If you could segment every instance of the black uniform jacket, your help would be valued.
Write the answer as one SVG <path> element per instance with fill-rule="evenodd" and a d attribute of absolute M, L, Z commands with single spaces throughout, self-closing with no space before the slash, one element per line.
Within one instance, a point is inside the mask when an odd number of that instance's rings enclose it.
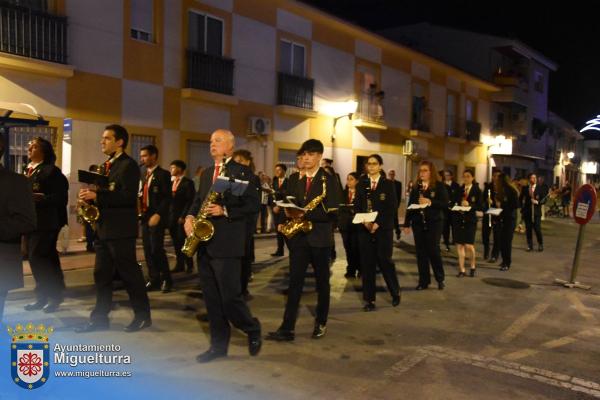
<path fill-rule="evenodd" d="M 309 246 L 319 248 L 333 246 L 333 234 L 332 236 L 333 223 L 336 217 L 336 211 L 342 201 L 342 194 L 339 188 L 339 184 L 335 177 L 326 173 L 321 167 L 319 169 L 312 180 L 309 192 L 305 193 L 307 179 L 306 175 L 300 179 L 290 180 L 288 188 L 288 195 L 295 197 L 297 205 L 304 207 L 312 200 L 323 193 L 323 179 L 325 180 L 326 190 L 326 198 L 314 209 L 306 213 L 305 218 L 312 222 L 313 229 L 307 233 L 300 233 L 287 241 L 290 248 L 300 245 L 305 238 L 308 242 Z"/>
<path fill-rule="evenodd" d="M 23 287 L 23 269 L 21 249 L 20 245 L 21 235 L 29 233 L 36 229 L 36 214 L 32 194 L 31 185 L 25 177 L 9 171 L 0 165 L 0 292 Z"/>
<path fill-rule="evenodd" d="M 199 252 L 207 252 L 210 257 L 217 258 L 236 258 L 244 256 L 245 252 L 246 231 L 248 216 L 258 213 L 260 205 L 258 193 L 251 169 L 234 161 L 230 160 L 225 166 L 225 172 L 221 171 L 223 175 L 233 179 L 249 182 L 245 192 L 240 196 L 236 196 L 229 190 L 222 194 L 221 198 L 216 202 L 225 208 L 227 215 L 208 218 L 214 224 L 215 232 L 213 238 L 201 246 Z M 203 171 L 200 180 L 200 187 L 187 214 L 196 217 L 213 184 L 214 165 Z"/>
<path fill-rule="evenodd" d="M 130 157 L 124 153 L 116 159 L 113 162 L 108 175 L 109 188 L 98 188 L 96 202 L 100 211 L 100 218 L 97 224 L 97 230 L 98 238 L 102 240 L 112 240 L 138 237 L 137 202 L 140 178 L 140 171 L 137 163 Z"/>
<path fill-rule="evenodd" d="M 394 219 L 395 211 L 398 207 L 398 201 L 393 182 L 387 179 L 380 177 L 375 190 L 371 190 L 371 182 L 369 176 L 363 176 L 357 185 L 355 205 L 355 211 L 363 213 L 368 211 L 368 199 L 371 203 L 371 211 L 377 211 L 378 213 L 375 222 L 379 225 L 379 229 L 386 230 L 395 228 Z"/>
<path fill-rule="evenodd" d="M 42 199 L 35 202 L 37 217 L 37 231 L 51 231 L 58 230 L 67 224 L 67 209 L 69 185 L 68 181 L 59 168 L 52 164 L 42 163 L 32 173 L 29 179 L 33 193 L 41 193 L 44 195 Z"/>
<path fill-rule="evenodd" d="M 418 225 L 422 226 L 424 221 L 427 224 L 434 224 L 444 219 L 443 212 L 448 209 L 449 198 L 445 183 L 440 182 L 436 182 L 435 185 L 429 187 L 424 191 L 422 196 L 431 200 L 431 205 L 423 209 L 417 210 L 407 210 L 404 225 L 405 227 Z M 417 183 L 411 191 L 409 196 L 408 207 L 412 204 L 419 204 L 419 186 Z"/>

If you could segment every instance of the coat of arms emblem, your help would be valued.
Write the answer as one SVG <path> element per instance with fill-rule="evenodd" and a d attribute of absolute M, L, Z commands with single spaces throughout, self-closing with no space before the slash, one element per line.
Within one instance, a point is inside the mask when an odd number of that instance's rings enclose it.
<path fill-rule="evenodd" d="M 11 343 L 11 373 L 13 382 L 19 386 L 26 389 L 35 389 L 46 383 L 49 377 L 50 365 L 50 355 L 48 338 L 53 332 L 53 327 L 46 327 L 42 324 L 36 326 L 32 323 L 28 323 L 24 328 L 21 324 L 17 324 L 14 329 L 10 326 L 7 331 L 12 338 Z"/>

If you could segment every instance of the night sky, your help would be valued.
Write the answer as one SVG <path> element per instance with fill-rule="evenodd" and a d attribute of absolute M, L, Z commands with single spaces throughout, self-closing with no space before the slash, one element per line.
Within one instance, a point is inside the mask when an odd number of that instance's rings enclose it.
<path fill-rule="evenodd" d="M 571 1 L 565 2 L 535 1 L 522 0 L 518 1 L 508 0 L 493 2 L 458 0 L 433 1 L 413 0 L 301 0 L 304 2 L 371 30 L 378 30 L 396 26 L 424 22 L 518 39 L 559 64 L 559 70 L 550 76 L 550 109 L 560 115 L 579 129 L 583 127 L 586 121 L 600 114 L 600 21 L 598 10 L 593 7 L 596 2 Z"/>

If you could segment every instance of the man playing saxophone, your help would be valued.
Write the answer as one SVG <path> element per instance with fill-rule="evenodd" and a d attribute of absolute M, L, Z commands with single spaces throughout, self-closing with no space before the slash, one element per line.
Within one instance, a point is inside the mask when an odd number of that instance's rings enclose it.
<path fill-rule="evenodd" d="M 252 173 L 250 168 L 235 162 L 231 158 L 234 150 L 235 140 L 234 135 L 229 130 L 219 129 L 212 133 L 210 141 L 210 153 L 215 162 L 214 166 L 205 169 L 200 178 L 200 185 L 185 221 L 184 228 L 188 239 L 193 235 L 196 216 L 205 217 L 215 230 L 209 240 L 201 241 L 198 251 L 199 276 L 210 323 L 210 348 L 196 358 L 198 362 L 205 363 L 227 355 L 230 337 L 230 323 L 248 335 L 248 349 L 251 356 L 257 355 L 262 345 L 260 325 L 258 320 L 252 316 L 242 294 L 241 285 L 241 259 L 245 253 L 245 241 L 246 217 L 258 212 L 259 204 L 258 193 L 250 179 Z M 221 176 L 249 183 L 242 196 L 234 196 L 231 191 L 225 191 L 213 202 L 205 201 L 211 191 L 213 183 Z"/>
<path fill-rule="evenodd" d="M 307 208 L 307 212 L 285 208 L 289 223 L 283 226 L 282 233 L 287 234 L 290 253 L 290 281 L 286 306 L 282 323 L 277 331 L 269 333 L 266 339 L 280 341 L 293 341 L 295 337 L 295 327 L 306 271 L 309 264 L 314 267 L 318 296 L 315 325 L 312 337 L 317 340 L 325 335 L 330 299 L 330 261 L 332 241 L 331 229 L 334 218 L 333 211 L 341 203 L 342 195 L 335 177 L 326 173 L 320 164 L 324 149 L 323 145 L 319 140 L 310 139 L 303 143 L 298 153 L 305 172 L 304 176 L 290 184 L 287 195 L 294 196 L 298 207 Z M 296 226 L 309 229 L 289 229 L 292 224 Z M 298 223 L 303 218 L 307 223 Z M 314 200 L 320 198 L 317 205 Z"/>

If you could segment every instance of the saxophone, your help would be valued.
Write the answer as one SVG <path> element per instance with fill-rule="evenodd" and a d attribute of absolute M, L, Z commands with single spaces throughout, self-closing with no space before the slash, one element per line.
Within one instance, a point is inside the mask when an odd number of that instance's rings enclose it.
<path fill-rule="evenodd" d="M 312 222 L 307 220 L 304 218 L 305 214 L 301 215 L 303 216 L 297 218 L 293 218 L 286 222 L 281 231 L 282 234 L 289 239 L 290 239 L 300 232 L 307 233 L 311 231 L 313 227 Z M 313 199 L 307 204 L 305 208 L 307 212 L 315 209 L 325 198 L 327 194 L 326 177 L 322 175 L 322 193 Z"/>
<path fill-rule="evenodd" d="M 100 211 L 98 207 L 92 203 L 89 203 L 83 200 L 78 200 L 77 205 L 77 211 L 78 221 L 83 224 L 84 222 L 90 225 L 93 230 L 96 231 L 96 224 L 100 217 Z M 96 166 L 92 170 L 96 170 L 99 174 L 106 175 L 103 166 Z"/>
<path fill-rule="evenodd" d="M 184 255 L 191 258 L 196 252 L 201 242 L 206 242 L 213 238 L 215 230 L 213 223 L 208 218 L 207 208 L 210 204 L 218 201 L 221 197 L 220 193 L 211 190 L 202 204 L 194 222 L 192 233 L 186 237 L 184 244 L 181 250 Z M 224 158 L 223 160 L 221 174 L 226 175 L 226 163 Z"/>
<path fill-rule="evenodd" d="M 208 219 L 207 210 L 208 205 L 215 202 L 219 199 L 220 195 L 218 192 L 211 191 L 203 202 L 199 212 L 194 222 L 192 233 L 186 237 L 184 244 L 181 250 L 184 255 L 188 257 L 193 257 L 200 243 L 209 241 L 213 237 L 215 230 L 214 226 L 210 220 Z"/>

